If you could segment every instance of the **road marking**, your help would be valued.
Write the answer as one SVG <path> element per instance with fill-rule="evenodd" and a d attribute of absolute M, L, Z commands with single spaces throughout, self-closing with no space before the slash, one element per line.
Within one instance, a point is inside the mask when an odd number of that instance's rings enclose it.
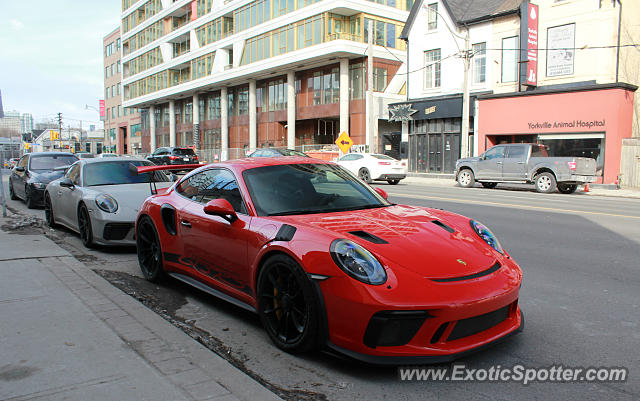
<path fill-rule="evenodd" d="M 610 213 L 574 210 L 568 209 L 562 209 L 546 207 L 506 203 L 502 203 L 485 201 L 479 201 L 453 198 L 418 195 L 397 195 L 395 196 L 417 199 L 425 199 L 449 201 L 457 203 L 478 204 L 484 205 L 505 207 L 520 208 L 538 210 L 550 211 L 564 213 L 585 214 L 615 217 L 629 218 L 636 219 L 640 219 L 640 216 L 634 216 Z"/>

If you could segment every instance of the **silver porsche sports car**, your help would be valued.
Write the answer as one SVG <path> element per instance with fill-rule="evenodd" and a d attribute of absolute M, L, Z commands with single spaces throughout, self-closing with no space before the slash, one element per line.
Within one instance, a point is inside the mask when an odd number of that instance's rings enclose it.
<path fill-rule="evenodd" d="M 172 184 L 171 179 L 164 173 L 160 171 L 138 174 L 135 167 L 153 165 L 150 161 L 125 157 L 116 158 L 97 158 L 83 159 L 70 166 L 63 177 L 48 184 L 45 191 L 44 200 L 46 222 L 52 228 L 58 224 L 63 225 L 79 233 L 85 246 L 90 247 L 95 244 L 106 245 L 135 245 L 134 232 L 133 228 L 136 217 L 143 202 L 151 193 L 152 188 L 162 190 Z M 150 179 L 155 183 L 151 186 Z"/>

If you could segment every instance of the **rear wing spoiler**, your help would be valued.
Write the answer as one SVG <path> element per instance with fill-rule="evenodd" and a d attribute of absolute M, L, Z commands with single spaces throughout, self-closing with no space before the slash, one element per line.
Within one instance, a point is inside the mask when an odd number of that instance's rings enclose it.
<path fill-rule="evenodd" d="M 186 164 L 184 165 L 165 165 L 143 166 L 136 166 L 136 174 L 140 174 L 154 171 L 175 170 L 173 171 L 180 170 L 191 170 L 196 169 L 200 167 L 205 166 L 205 164 Z"/>
<path fill-rule="evenodd" d="M 175 165 L 165 165 L 143 166 L 136 166 L 130 163 L 129 168 L 132 174 L 135 175 L 157 171 L 174 170 L 193 170 L 206 165 L 207 164 L 197 164 Z M 154 174 L 149 174 L 149 187 L 152 196 L 158 193 L 155 181 L 154 180 Z"/>

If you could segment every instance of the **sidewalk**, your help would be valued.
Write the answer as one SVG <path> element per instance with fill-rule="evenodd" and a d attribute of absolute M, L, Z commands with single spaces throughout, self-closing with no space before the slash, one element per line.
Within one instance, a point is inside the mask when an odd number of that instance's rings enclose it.
<path fill-rule="evenodd" d="M 583 186 L 580 185 L 576 193 L 593 196 L 605 196 L 631 198 L 636 198 L 640 199 L 640 189 L 629 189 L 631 188 L 615 189 L 614 185 L 589 184 L 589 192 L 583 192 Z M 451 187 L 458 186 L 452 174 L 443 174 L 441 175 L 430 175 L 429 177 L 417 176 L 408 176 L 400 183 L 415 185 Z M 504 188 L 509 188 L 513 189 L 534 191 L 534 185 L 523 184 L 506 183 L 498 185 L 497 189 Z M 478 183 L 474 185 L 479 188 L 482 186 Z"/>
<path fill-rule="evenodd" d="M 279 400 L 276 395 L 163 319 L 101 278 L 43 235 L 20 235 L 0 231 L 0 399 L 7 400 L 196 400 Z M 0 217 L 0 225 L 7 221 Z"/>

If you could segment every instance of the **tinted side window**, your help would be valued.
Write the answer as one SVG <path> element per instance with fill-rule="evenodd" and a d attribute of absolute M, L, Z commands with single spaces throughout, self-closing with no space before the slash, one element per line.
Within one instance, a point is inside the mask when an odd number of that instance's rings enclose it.
<path fill-rule="evenodd" d="M 355 160 L 355 156 L 357 155 L 352 154 L 348 154 L 344 156 L 339 160 L 342 161 L 350 161 Z"/>
<path fill-rule="evenodd" d="M 80 163 L 75 163 L 67 172 L 65 176 L 71 180 L 74 184 L 75 185 L 80 185 Z"/>
<path fill-rule="evenodd" d="M 532 152 L 531 157 L 548 157 L 548 153 L 545 146 L 543 145 L 536 145 L 532 146 Z"/>
<path fill-rule="evenodd" d="M 525 149 L 526 149 L 524 145 L 520 146 L 514 146 L 508 147 L 508 153 L 507 158 L 512 158 L 523 159 L 525 154 Z"/>
<path fill-rule="evenodd" d="M 229 170 L 221 169 L 210 169 L 194 175 L 182 182 L 176 189 L 177 192 L 194 201 L 204 204 L 214 199 L 225 199 L 230 203 L 236 212 L 246 214 L 246 209 L 236 180 L 234 176 Z"/>
<path fill-rule="evenodd" d="M 488 160 L 499 158 L 503 158 L 504 156 L 504 146 L 498 146 L 500 147 L 495 147 L 489 150 L 485 153 L 485 158 Z"/>

